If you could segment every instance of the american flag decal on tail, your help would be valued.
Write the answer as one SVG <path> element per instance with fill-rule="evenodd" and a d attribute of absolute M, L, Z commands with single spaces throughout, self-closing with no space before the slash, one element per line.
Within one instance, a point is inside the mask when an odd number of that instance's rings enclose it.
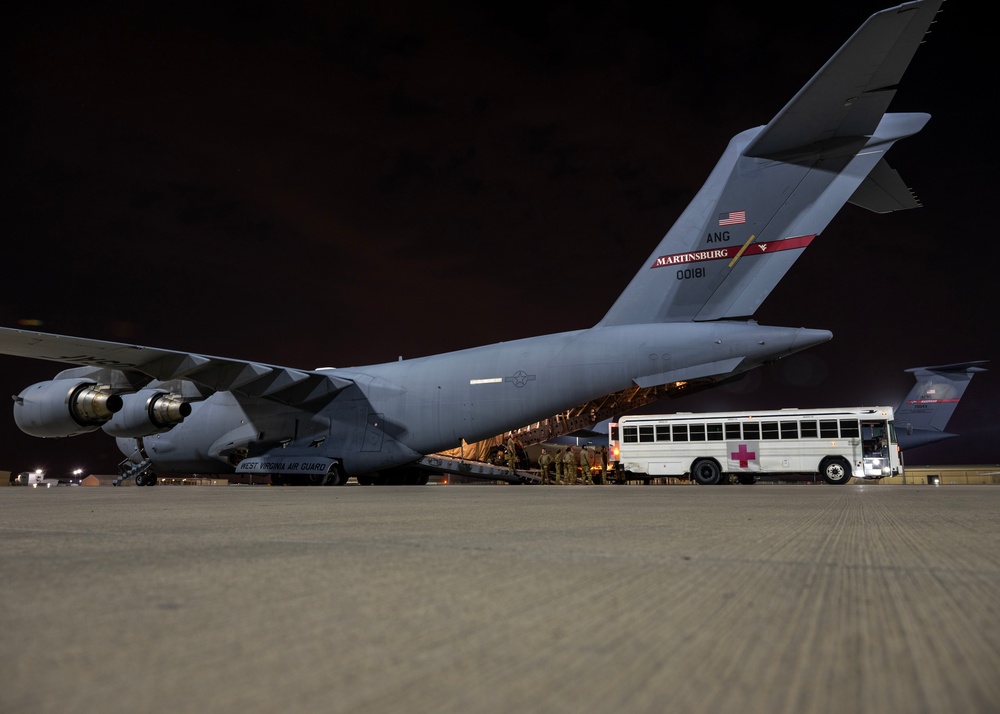
<path fill-rule="evenodd" d="M 741 210 L 739 211 L 734 211 L 719 214 L 718 226 L 724 226 L 742 224 L 746 222 L 746 210 Z"/>

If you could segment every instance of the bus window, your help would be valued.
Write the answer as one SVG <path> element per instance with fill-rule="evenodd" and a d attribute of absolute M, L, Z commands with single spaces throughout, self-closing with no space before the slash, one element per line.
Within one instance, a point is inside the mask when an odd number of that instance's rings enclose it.
<path fill-rule="evenodd" d="M 622 442 L 627 443 L 638 443 L 638 428 L 634 426 L 626 426 L 622 428 Z"/>
<path fill-rule="evenodd" d="M 676 442 L 684 442 L 688 441 L 688 430 L 686 424 L 675 424 L 672 428 L 672 440 Z"/>
<path fill-rule="evenodd" d="M 639 428 L 639 443 L 649 443 L 654 441 L 654 429 L 652 425 L 641 425 Z"/>
<path fill-rule="evenodd" d="M 723 433 L 723 425 L 720 423 L 710 423 L 706 425 L 707 429 L 707 437 L 709 441 L 720 441 L 724 440 Z"/>
<path fill-rule="evenodd" d="M 855 438 L 860 437 L 860 431 L 859 422 L 856 420 L 842 419 L 840 422 L 840 430 L 842 438 Z"/>
<path fill-rule="evenodd" d="M 813 420 L 804 420 L 800 422 L 801 438 L 814 438 L 818 436 L 817 422 Z"/>
<path fill-rule="evenodd" d="M 839 432 L 836 420 L 820 420 L 819 424 L 820 434 L 821 438 L 831 438 L 835 439 L 839 437 Z"/>
<path fill-rule="evenodd" d="M 670 441 L 670 429 L 669 425 L 657 425 L 655 428 L 655 437 L 656 441 Z"/>
<path fill-rule="evenodd" d="M 725 438 L 737 440 L 741 439 L 741 431 L 739 423 L 725 423 Z"/>
<path fill-rule="evenodd" d="M 779 433 L 778 422 L 763 422 L 761 428 L 761 434 L 763 439 L 779 439 Z"/>
<path fill-rule="evenodd" d="M 690 441 L 706 441 L 706 429 L 705 424 L 691 424 L 689 428 L 690 432 Z"/>
<path fill-rule="evenodd" d="M 795 421 L 782 421 L 780 424 L 780 431 L 781 439 L 798 439 L 798 423 Z"/>
<path fill-rule="evenodd" d="M 756 440 L 760 438 L 760 424 L 757 422 L 745 422 L 743 425 L 743 440 Z"/>
<path fill-rule="evenodd" d="M 880 452 L 887 446 L 887 434 L 891 434 L 891 424 L 887 424 L 883 422 L 869 422 L 860 424 L 862 431 L 861 435 L 867 450 L 875 452 Z"/>

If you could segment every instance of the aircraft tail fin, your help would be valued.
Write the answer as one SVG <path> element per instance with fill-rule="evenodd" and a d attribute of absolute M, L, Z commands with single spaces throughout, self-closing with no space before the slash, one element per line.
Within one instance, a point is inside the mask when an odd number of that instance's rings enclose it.
<path fill-rule="evenodd" d="M 636 324 L 744 318 L 753 314 L 799 256 L 848 201 L 879 211 L 914 207 L 919 205 L 883 157 L 894 142 L 922 130 L 929 115 L 885 113 L 898 83 L 944 0 L 917 0 L 873 14 L 775 117 L 765 126 L 743 132 L 732 139 L 709 178 L 598 325 Z"/>
<path fill-rule="evenodd" d="M 916 383 L 894 413 L 894 426 L 900 447 L 905 450 L 957 436 L 944 430 L 974 374 L 987 370 L 982 366 L 988 361 L 982 360 L 940 366 L 912 368 L 905 371 L 914 374 Z"/>

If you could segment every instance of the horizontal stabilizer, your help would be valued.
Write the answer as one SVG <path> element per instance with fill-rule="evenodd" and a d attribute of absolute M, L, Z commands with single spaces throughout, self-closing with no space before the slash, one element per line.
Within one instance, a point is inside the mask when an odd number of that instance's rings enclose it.
<path fill-rule="evenodd" d="M 895 170 L 891 168 L 883 157 L 850 198 L 849 203 L 877 213 L 886 213 L 920 207 L 920 202 Z"/>
<path fill-rule="evenodd" d="M 988 364 L 988 360 L 977 360 L 973 361 L 926 367 L 910 368 L 903 371 L 916 374 L 926 371 L 941 373 L 976 373 L 988 371 L 982 365 Z"/>

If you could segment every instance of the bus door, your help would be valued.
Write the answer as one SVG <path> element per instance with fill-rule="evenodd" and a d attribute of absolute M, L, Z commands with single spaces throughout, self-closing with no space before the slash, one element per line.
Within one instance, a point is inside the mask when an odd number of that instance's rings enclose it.
<path fill-rule="evenodd" d="M 890 426 L 887 420 L 862 420 L 861 424 L 862 438 L 864 477 L 876 479 L 892 475 L 892 469 L 889 448 L 896 448 L 890 442 Z"/>
<path fill-rule="evenodd" d="M 613 478 L 617 484 L 618 481 L 621 460 L 618 422 L 609 422 L 608 466 L 609 478 Z"/>

